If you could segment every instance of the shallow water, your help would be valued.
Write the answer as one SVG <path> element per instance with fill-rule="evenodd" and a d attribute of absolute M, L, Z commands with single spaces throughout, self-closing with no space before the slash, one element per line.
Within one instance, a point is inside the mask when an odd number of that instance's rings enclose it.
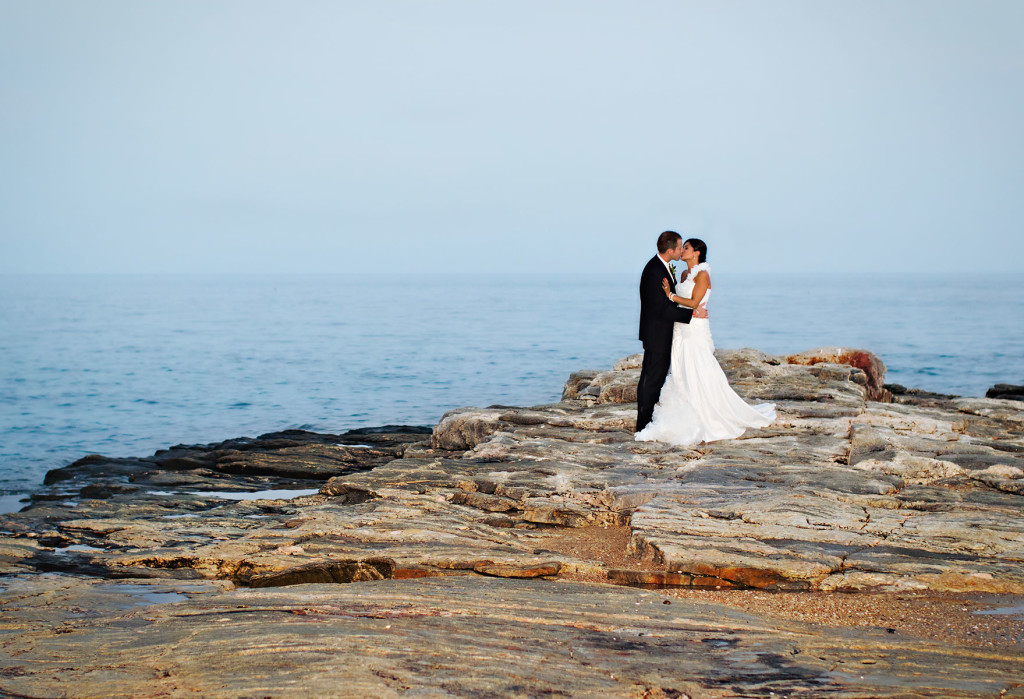
<path fill-rule="evenodd" d="M 975 614 L 984 615 L 1011 616 L 1024 616 L 1024 602 L 1011 606 L 980 610 L 974 612 Z"/>
<path fill-rule="evenodd" d="M 94 585 L 93 590 L 99 593 L 107 593 L 111 596 L 105 601 L 112 606 L 127 609 L 140 606 L 147 606 L 187 601 L 188 595 L 178 592 L 161 590 L 158 586 L 124 583 L 105 583 Z"/>
<path fill-rule="evenodd" d="M 189 494 L 198 496 L 229 500 L 245 501 L 256 500 L 283 500 L 318 494 L 320 489 L 269 489 L 267 490 L 246 492 L 232 491 L 190 491 Z"/>

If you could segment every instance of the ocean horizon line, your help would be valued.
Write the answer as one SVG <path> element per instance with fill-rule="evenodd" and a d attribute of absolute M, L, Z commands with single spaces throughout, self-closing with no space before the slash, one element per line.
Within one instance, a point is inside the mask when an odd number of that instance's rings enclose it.
<path fill-rule="evenodd" d="M 400 270 L 308 272 L 284 271 L 146 271 L 118 272 L 83 271 L 68 272 L 64 271 L 0 271 L 0 278 L 72 278 L 76 277 L 95 278 L 112 277 L 121 278 L 144 277 L 259 278 L 275 277 L 288 278 L 342 277 L 357 278 L 368 278 L 406 276 L 439 278 L 536 277 L 552 277 L 583 278 L 595 276 L 608 277 L 639 277 L 640 273 L 638 269 L 627 271 L 442 271 L 424 270 L 404 271 Z M 898 275 L 898 279 L 931 279 L 960 274 L 962 270 L 931 271 L 875 270 L 867 271 L 769 270 L 747 271 L 714 268 L 714 262 L 710 262 L 716 274 L 731 277 L 785 278 L 798 276 L 804 278 L 889 278 Z M 1024 271 L 1001 271 L 969 270 L 973 273 L 993 277 L 1024 280 Z"/>

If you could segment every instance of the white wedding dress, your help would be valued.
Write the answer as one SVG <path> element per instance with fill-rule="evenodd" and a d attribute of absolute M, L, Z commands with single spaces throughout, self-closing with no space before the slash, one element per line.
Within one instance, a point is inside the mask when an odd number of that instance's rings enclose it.
<path fill-rule="evenodd" d="M 708 318 L 693 318 L 689 324 L 674 323 L 670 370 L 653 413 L 653 420 L 634 437 L 639 441 L 660 441 L 678 445 L 688 445 L 738 437 L 749 427 L 765 427 L 775 420 L 775 405 L 770 403 L 751 406 L 731 389 L 726 376 L 714 355 L 714 347 Z M 687 278 L 679 284 L 676 295 L 690 297 L 699 271 L 710 272 L 707 263 L 700 263 L 692 268 Z M 710 287 L 699 305 L 706 308 L 711 292 Z"/>

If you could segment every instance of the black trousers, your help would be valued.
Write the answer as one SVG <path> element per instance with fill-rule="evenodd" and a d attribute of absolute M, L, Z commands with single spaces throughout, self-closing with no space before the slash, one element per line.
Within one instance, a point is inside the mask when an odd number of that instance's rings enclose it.
<path fill-rule="evenodd" d="M 641 372 L 637 390 L 637 410 L 636 431 L 640 431 L 652 420 L 654 407 L 658 400 L 670 367 L 671 351 L 653 351 L 645 349 Z"/>

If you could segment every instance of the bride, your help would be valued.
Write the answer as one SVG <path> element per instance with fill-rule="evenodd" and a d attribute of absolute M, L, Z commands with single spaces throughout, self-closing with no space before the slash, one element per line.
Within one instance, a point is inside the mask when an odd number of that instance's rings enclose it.
<path fill-rule="evenodd" d="M 689 324 L 674 323 L 671 353 L 671 366 L 650 423 L 635 435 L 637 441 L 660 441 L 678 445 L 688 445 L 738 437 L 749 427 L 765 427 L 775 420 L 775 405 L 770 403 L 751 406 L 732 390 L 724 373 L 714 356 L 714 347 L 708 319 L 695 316 Z M 667 279 L 663 283 L 670 301 L 689 308 L 706 308 L 711 290 L 706 244 L 698 239 L 690 239 L 684 242 L 681 259 L 688 265 L 688 272 L 677 288 L 678 294 L 671 293 Z"/>

